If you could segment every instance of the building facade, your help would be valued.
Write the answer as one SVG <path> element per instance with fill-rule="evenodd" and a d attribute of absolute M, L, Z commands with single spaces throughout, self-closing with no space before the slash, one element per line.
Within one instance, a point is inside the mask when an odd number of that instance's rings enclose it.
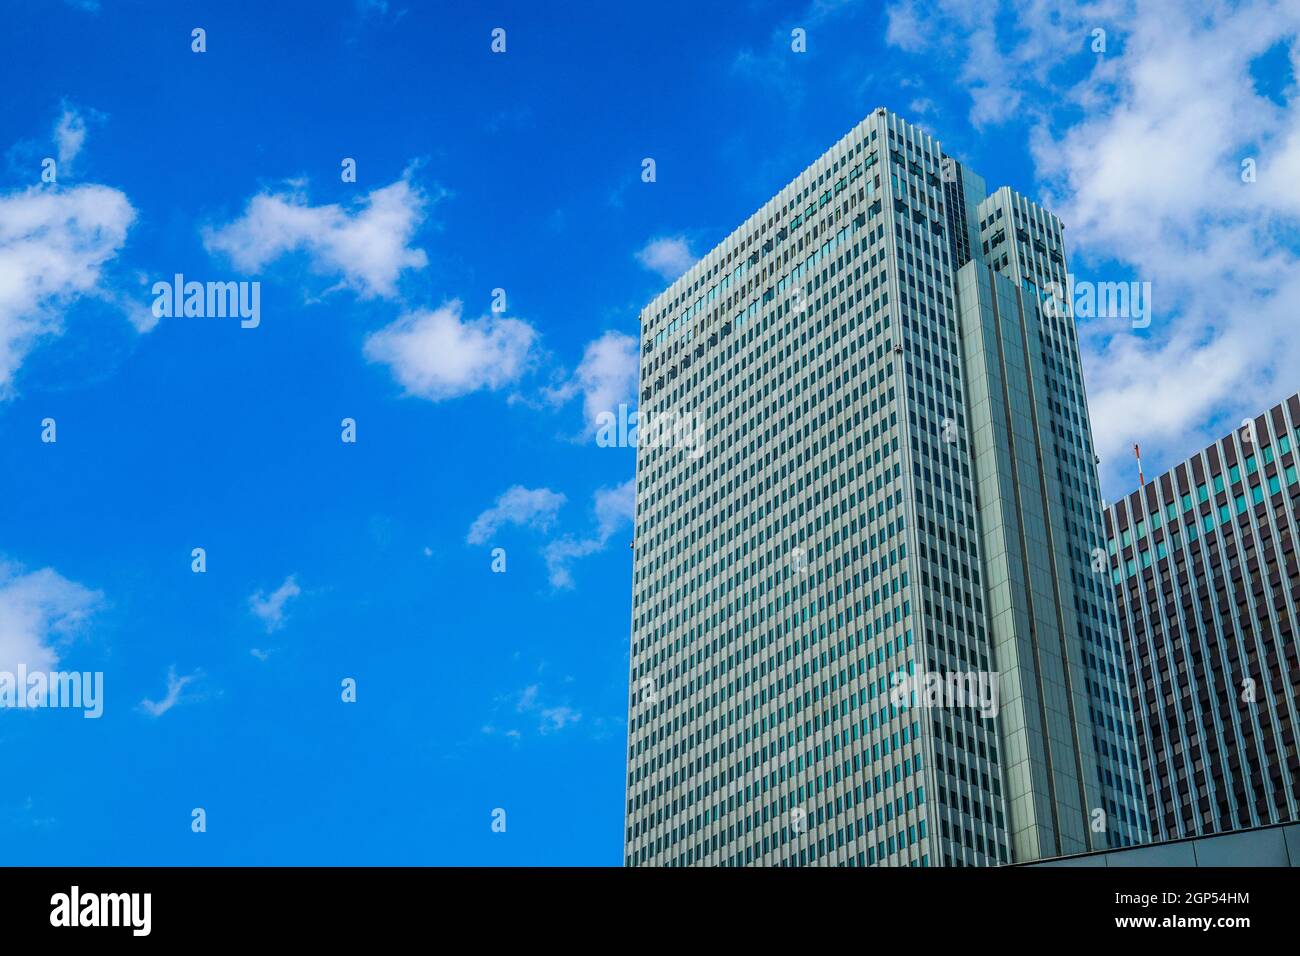
<path fill-rule="evenodd" d="M 1154 837 L 1166 840 L 1299 820 L 1300 770 L 1296 736 L 1300 703 L 1300 662 L 1297 658 L 1296 628 L 1300 578 L 1296 554 L 1300 515 L 1300 479 L 1295 448 L 1300 442 L 1300 395 L 1293 395 L 1109 507 L 1106 512 L 1110 570 L 1134 673 L 1131 682 L 1142 760 L 1148 781 L 1148 806 Z"/>
<path fill-rule="evenodd" d="M 1025 866 L 1125 868 L 1134 867 L 1300 867 L 1300 822 L 1233 831 L 1219 835 L 1203 835 L 1107 851 L 1097 851 L 1066 857 L 1033 862 Z"/>
<path fill-rule="evenodd" d="M 1073 322 L 1050 305 L 1052 283 L 1066 274 L 1059 221 L 1006 188 L 987 197 L 981 177 L 950 158 L 931 135 L 881 109 L 862 122 L 643 310 L 630 688 L 625 860 L 628 865 L 994 865 L 1126 845 L 1146 838 L 1137 753 L 1112 594 L 1093 556 L 1104 551 L 1100 500 Z"/>

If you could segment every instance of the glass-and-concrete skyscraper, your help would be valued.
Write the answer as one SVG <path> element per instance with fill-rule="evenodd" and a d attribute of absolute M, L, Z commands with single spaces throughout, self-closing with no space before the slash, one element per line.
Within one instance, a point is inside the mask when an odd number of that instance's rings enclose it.
<path fill-rule="evenodd" d="M 882 109 L 857 126 L 643 310 L 625 846 L 628 865 L 989 865 L 1131 844 L 1147 838 L 1133 724 L 1105 554 L 1101 506 L 1073 320 L 1052 300 L 1053 283 L 1066 284 L 1061 225 L 1051 214 L 1006 188 L 987 196 L 981 177 L 944 155 L 935 138 Z"/>

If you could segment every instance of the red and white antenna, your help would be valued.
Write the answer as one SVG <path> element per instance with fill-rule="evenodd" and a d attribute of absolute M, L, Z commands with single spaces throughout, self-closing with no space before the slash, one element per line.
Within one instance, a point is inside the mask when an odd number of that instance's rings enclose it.
<path fill-rule="evenodd" d="M 1140 456 L 1140 447 L 1136 442 L 1133 447 L 1135 458 L 1137 462 L 1138 468 L 1139 483 L 1140 487 L 1144 486 L 1144 480 L 1142 464 Z"/>

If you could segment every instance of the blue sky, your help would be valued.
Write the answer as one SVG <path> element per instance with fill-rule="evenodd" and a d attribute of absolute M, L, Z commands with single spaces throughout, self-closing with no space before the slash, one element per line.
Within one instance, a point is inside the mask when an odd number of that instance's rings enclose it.
<path fill-rule="evenodd" d="M 24 864 L 617 864 L 621 861 L 633 450 L 596 445 L 592 418 L 633 398 L 638 308 L 879 104 L 927 126 L 989 181 L 1044 198 L 1066 221 L 1073 270 L 1093 278 L 1151 280 L 1164 308 L 1141 333 L 1102 323 L 1083 331 L 1107 494 L 1129 490 L 1123 449 L 1140 438 L 1148 474 L 1174 463 L 1224 426 L 1294 390 L 1300 366 L 1286 303 L 1297 288 L 1300 140 L 1295 81 L 1297 14 L 1267 3 L 1185 12 L 1175 5 L 1002 5 L 975 12 L 955 3 L 595 6 L 562 15 L 525 4 L 40 2 L 5 2 L 0 111 L 0 671 L 26 660 L 105 674 L 105 714 L 1 711 L 0 862 Z M 260 325 L 246 329 L 233 319 L 152 316 L 152 285 L 180 273 L 190 280 L 260 282 Z M 1258 181 L 1240 181 L 1240 157 L 1258 158 Z M 790 50 L 791 29 L 807 30 L 807 53 Z M 41 182 L 43 158 L 56 160 L 57 183 Z M 357 702 L 340 700 L 342 679 L 356 679 Z M 192 809 L 206 810 L 207 832 L 191 832 Z M 494 547 L 506 549 L 507 572 L 492 573 Z M 343 418 L 356 420 L 356 443 L 340 440 Z M 356 159 L 356 182 L 341 181 L 342 159 Z M 191 571 L 194 547 L 206 549 L 206 572 Z M 506 833 L 491 831 L 493 809 L 506 810 Z M 206 30 L 206 52 L 192 52 L 192 29 Z M 41 442 L 45 418 L 56 421 L 57 442 Z M 505 53 L 490 50 L 496 27 L 506 30 Z"/>

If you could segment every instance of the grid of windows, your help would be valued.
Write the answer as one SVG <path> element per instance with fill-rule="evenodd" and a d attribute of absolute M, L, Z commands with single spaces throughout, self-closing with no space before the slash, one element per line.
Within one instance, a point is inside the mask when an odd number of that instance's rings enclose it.
<path fill-rule="evenodd" d="M 1005 186 L 977 206 L 981 249 L 990 268 L 1009 279 L 1036 341 L 1026 372 L 1034 407 L 1035 453 L 1052 465 L 1044 476 L 1046 533 L 1052 554 L 1052 584 L 1060 611 L 1062 633 L 1079 638 L 1080 674 L 1072 679 L 1070 666 L 1064 672 L 1068 692 L 1084 696 L 1087 713 L 1078 715 L 1075 722 L 1091 736 L 1091 747 L 1078 748 L 1083 766 L 1086 811 L 1105 810 L 1104 847 L 1118 847 L 1144 841 L 1150 829 L 1144 813 L 1135 726 L 1126 688 L 1127 666 L 1112 594 L 1095 556 L 1104 550 L 1103 512 L 1078 347 L 1077 332 L 1066 294 L 1069 284 L 1059 219 Z M 1076 648 L 1065 647 L 1067 661 Z M 1073 852 L 1063 844 L 1057 852 Z"/>
<path fill-rule="evenodd" d="M 930 709 L 895 705 L 890 692 L 899 675 L 947 669 L 996 671 L 985 626 L 986 600 L 967 422 L 951 228 L 973 226 L 982 182 L 957 220 L 945 207 L 942 152 L 932 136 L 879 109 L 651 303 L 642 313 L 641 407 L 701 424 L 703 440 L 689 446 L 643 442 L 638 449 L 625 853 L 628 864 L 979 865 L 1011 861 L 1002 741 L 997 723 L 968 708 Z"/>
<path fill-rule="evenodd" d="M 1295 545 L 1300 538 L 1300 479 L 1294 448 L 1300 441 L 1300 395 L 1295 395 L 1113 505 L 1107 512 L 1109 569 L 1134 667 L 1133 701 L 1138 717 L 1141 756 L 1150 784 L 1147 802 L 1155 836 L 1162 840 L 1299 819 L 1300 769 L 1296 738 L 1300 688 L 1295 629 L 1300 587 Z"/>

